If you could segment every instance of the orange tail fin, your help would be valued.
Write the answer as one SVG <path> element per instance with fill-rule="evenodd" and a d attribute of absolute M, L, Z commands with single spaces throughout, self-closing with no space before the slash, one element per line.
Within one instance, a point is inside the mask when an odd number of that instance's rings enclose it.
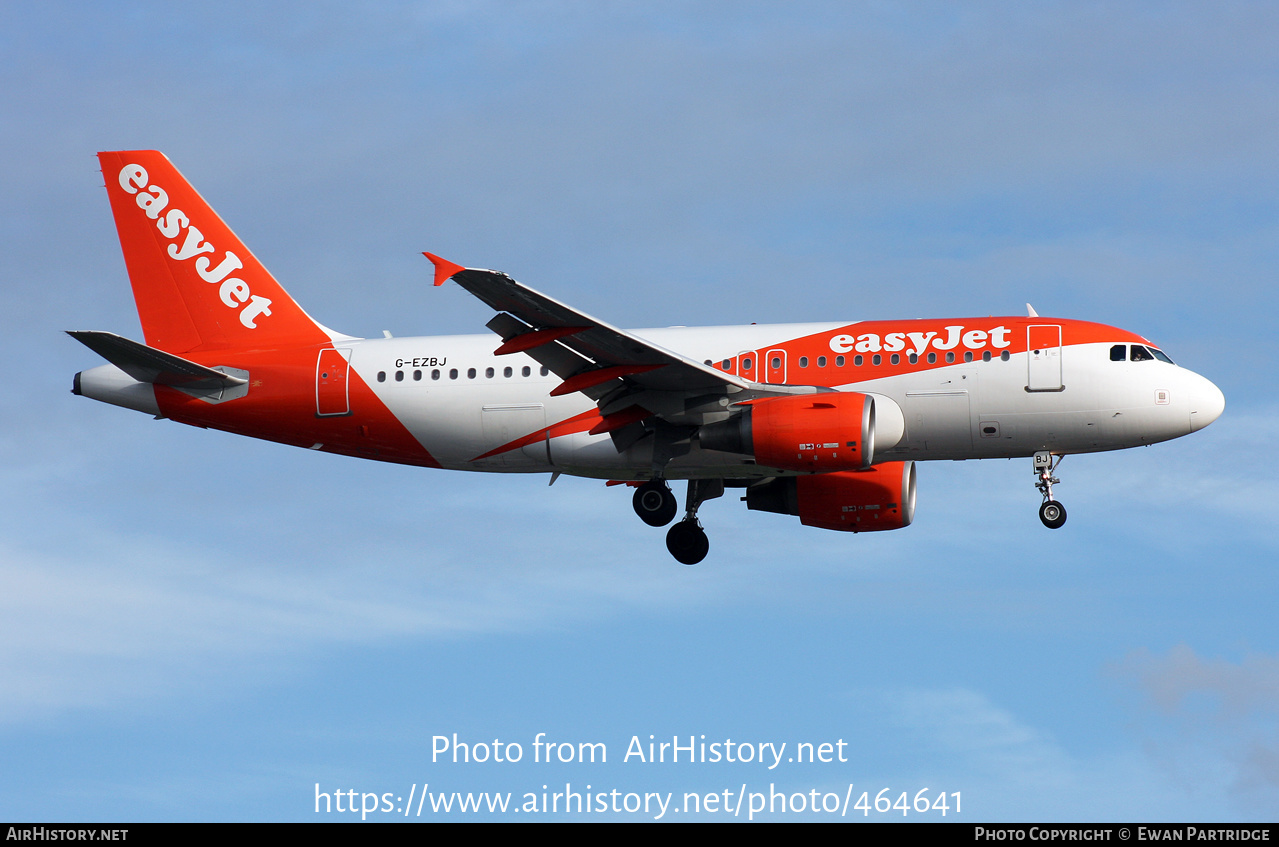
<path fill-rule="evenodd" d="M 147 345 L 175 354 L 208 350 L 301 346 L 331 342 L 334 336 L 303 311 L 163 154 L 156 151 L 123 151 L 98 153 Z"/>

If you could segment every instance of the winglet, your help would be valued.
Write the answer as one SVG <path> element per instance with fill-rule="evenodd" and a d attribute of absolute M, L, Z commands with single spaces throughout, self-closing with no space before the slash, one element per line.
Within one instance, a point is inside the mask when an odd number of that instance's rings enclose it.
<path fill-rule="evenodd" d="M 431 261 L 435 267 L 434 286 L 440 286 L 457 273 L 465 269 L 464 267 L 448 261 L 428 252 L 422 254 Z"/>

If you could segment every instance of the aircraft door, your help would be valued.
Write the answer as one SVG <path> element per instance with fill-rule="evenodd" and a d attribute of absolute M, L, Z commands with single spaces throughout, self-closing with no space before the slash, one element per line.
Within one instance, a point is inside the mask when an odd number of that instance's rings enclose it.
<path fill-rule="evenodd" d="M 761 363 L 763 377 L 762 382 L 778 384 L 785 383 L 787 366 L 786 351 L 782 349 L 769 349 L 762 358 Z"/>
<path fill-rule="evenodd" d="M 350 348 L 327 348 L 320 351 L 317 361 L 316 376 L 316 417 L 331 416 L 341 416 L 350 414 L 348 385 Z"/>
<path fill-rule="evenodd" d="M 908 390 L 902 407 L 911 443 L 922 445 L 929 458 L 966 458 L 971 456 L 977 420 L 974 410 L 973 398 L 977 389 L 977 369 L 969 368 L 947 368 L 936 370 L 934 379 L 922 378 L 919 388 Z"/>
<path fill-rule="evenodd" d="M 1061 391 L 1063 387 L 1062 380 L 1061 327 L 1057 325 L 1032 325 L 1027 327 L 1028 378 L 1027 389 L 1031 391 Z"/>

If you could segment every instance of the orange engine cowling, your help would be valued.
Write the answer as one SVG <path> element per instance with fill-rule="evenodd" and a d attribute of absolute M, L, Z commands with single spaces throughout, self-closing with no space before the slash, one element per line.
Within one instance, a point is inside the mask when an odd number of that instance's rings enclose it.
<path fill-rule="evenodd" d="M 873 460 L 875 420 L 874 401 L 869 395 L 850 392 L 829 392 L 818 394 L 778 397 L 750 402 L 736 418 L 702 426 L 699 437 L 702 448 L 752 455 L 758 464 L 777 469 L 820 473 L 870 468 Z"/>
<path fill-rule="evenodd" d="M 746 498 L 748 509 L 796 515 L 804 525 L 854 532 L 889 530 L 907 526 L 913 521 L 916 496 L 916 475 L 913 461 L 884 463 L 865 471 L 829 473 L 776 479 L 747 487 Z"/>

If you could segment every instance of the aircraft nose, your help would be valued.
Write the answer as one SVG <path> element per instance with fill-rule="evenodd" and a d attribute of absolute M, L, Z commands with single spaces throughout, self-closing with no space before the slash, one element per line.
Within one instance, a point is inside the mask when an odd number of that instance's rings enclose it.
<path fill-rule="evenodd" d="M 1216 420 L 1224 412 L 1225 400 L 1224 395 L 1218 387 L 1210 381 L 1196 374 L 1194 384 L 1191 389 L 1190 420 L 1190 428 L 1192 432 L 1204 428 Z"/>

